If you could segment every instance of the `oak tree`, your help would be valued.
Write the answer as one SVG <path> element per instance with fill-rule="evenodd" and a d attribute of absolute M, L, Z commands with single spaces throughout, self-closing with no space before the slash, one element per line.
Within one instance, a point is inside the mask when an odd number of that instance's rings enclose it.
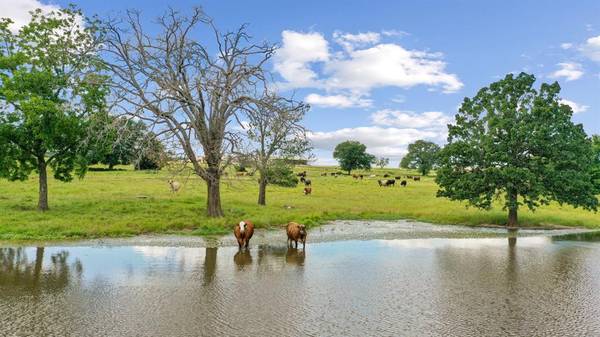
<path fill-rule="evenodd" d="M 441 152 L 441 163 L 436 180 L 440 188 L 437 195 L 455 200 L 466 200 L 472 205 L 485 209 L 491 208 L 494 200 L 502 197 L 504 209 L 508 209 L 508 226 L 518 226 L 518 208 L 523 205 L 532 210 L 556 200 L 560 205 L 564 203 L 590 210 L 596 210 L 598 204 L 591 178 L 593 158 L 591 143 L 581 124 L 574 124 L 571 119 L 573 112 L 569 106 L 559 102 L 560 87 L 557 82 L 550 84 L 542 83 L 538 90 L 534 88 L 535 76 L 524 73 L 515 76 L 510 74 L 501 80 L 481 89 L 473 98 L 465 98 L 456 116 L 454 125 L 449 125 L 448 143 Z"/>

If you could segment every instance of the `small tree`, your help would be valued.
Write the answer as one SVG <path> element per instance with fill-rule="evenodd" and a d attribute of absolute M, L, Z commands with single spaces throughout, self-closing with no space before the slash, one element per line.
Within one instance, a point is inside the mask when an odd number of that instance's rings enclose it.
<path fill-rule="evenodd" d="M 580 124 L 576 125 L 571 121 L 572 111 L 569 106 L 560 103 L 559 98 L 560 87 L 558 83 L 542 84 L 539 90 L 533 88 L 535 76 L 523 73 L 515 77 L 511 73 L 501 80 L 481 89 L 474 98 L 465 98 L 455 120 L 455 125 L 449 125 L 448 143 L 441 152 L 441 165 L 436 178 L 440 188 L 437 195 L 455 200 L 466 200 L 472 205 L 486 209 L 491 208 L 493 200 L 500 195 L 504 195 L 504 209 L 508 209 L 508 226 L 516 226 L 518 222 L 518 209 L 522 204 L 533 210 L 552 201 L 579 206 L 589 210 L 596 210 L 598 203 L 590 173 L 592 168 L 593 156 L 591 143 Z"/>
<path fill-rule="evenodd" d="M 96 21 L 88 21 L 84 28 L 77 23 L 82 16 L 78 10 L 71 8 L 45 14 L 39 10 L 33 11 L 31 22 L 24 26 L 16 33 L 12 33 L 8 28 L 12 21 L 8 19 L 0 19 L 0 176 L 13 180 L 25 180 L 35 170 L 39 176 L 39 191 L 38 210 L 48 210 L 47 167 L 52 167 L 55 179 L 63 181 L 71 181 L 75 170 L 81 177 L 85 173 L 86 165 L 80 146 L 85 136 L 86 120 L 89 115 L 105 109 L 104 102 L 106 91 L 101 77 L 97 75 L 99 37 Z"/>
<path fill-rule="evenodd" d="M 382 169 L 388 165 L 390 161 L 389 158 L 383 157 L 381 157 L 377 159 L 376 158 L 375 165 L 381 168 Z"/>
<path fill-rule="evenodd" d="M 310 150 L 306 134 L 306 129 L 300 124 L 309 107 L 305 104 L 296 102 L 271 94 L 267 94 L 261 99 L 245 106 L 247 122 L 244 126 L 247 132 L 247 137 L 251 144 L 248 155 L 259 173 L 259 189 L 258 204 L 266 205 L 266 188 L 269 183 L 276 183 L 284 180 L 287 185 L 290 179 L 285 177 L 287 172 L 292 170 L 281 167 L 287 159 L 298 158 Z"/>
<path fill-rule="evenodd" d="M 166 163 L 169 157 L 163 144 L 153 132 L 146 132 L 135 146 L 135 153 L 137 154 L 132 157 L 132 161 L 136 170 L 160 170 Z"/>
<path fill-rule="evenodd" d="M 339 162 L 341 169 L 347 171 L 349 175 L 351 171 L 355 169 L 363 169 L 367 170 L 371 169 L 371 165 L 375 160 L 375 156 L 371 155 L 366 152 L 366 146 L 357 141 L 346 141 L 337 145 L 334 150 L 333 157 Z"/>
<path fill-rule="evenodd" d="M 104 113 L 102 114 L 97 114 L 90 124 L 88 131 L 88 154 L 89 162 L 93 164 L 100 163 L 108 166 L 109 170 L 113 169 L 115 165 L 128 165 L 133 163 L 135 159 L 140 156 L 139 148 L 140 148 L 145 136 L 148 132 L 145 124 L 141 121 L 136 121 L 122 117 L 117 117 Z"/>
<path fill-rule="evenodd" d="M 296 187 L 299 181 L 297 177 L 294 173 L 291 165 L 283 160 L 274 160 L 272 164 L 268 168 L 266 172 L 267 180 L 267 184 L 270 184 L 285 187 Z"/>
<path fill-rule="evenodd" d="M 415 169 L 425 176 L 437 165 L 440 148 L 437 144 L 427 141 L 419 140 L 414 143 L 408 145 L 408 154 L 401 159 L 400 166 L 403 168 Z"/>

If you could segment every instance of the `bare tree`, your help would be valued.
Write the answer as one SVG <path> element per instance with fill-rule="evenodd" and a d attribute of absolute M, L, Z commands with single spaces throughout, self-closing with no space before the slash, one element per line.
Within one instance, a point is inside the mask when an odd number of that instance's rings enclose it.
<path fill-rule="evenodd" d="M 106 23 L 107 35 L 106 48 L 108 67 L 114 78 L 114 88 L 122 109 L 147 123 L 157 135 L 166 141 L 177 145 L 177 152 L 183 154 L 190 162 L 195 173 L 207 183 L 207 214 L 214 217 L 223 216 L 220 197 L 220 179 L 229 157 L 225 155 L 232 151 L 237 138 L 229 124 L 236 119 L 241 106 L 254 99 L 254 88 L 264 83 L 263 66 L 274 52 L 274 46 L 267 43 L 253 44 L 244 25 L 234 32 L 221 33 L 206 14 L 199 8 L 194 8 L 189 15 L 183 15 L 171 9 L 156 20 L 160 30 L 156 35 L 151 35 L 142 27 L 139 11 L 128 11 L 123 21 L 112 21 Z"/>
<path fill-rule="evenodd" d="M 306 129 L 300 124 L 310 106 L 306 104 L 272 94 L 265 94 L 260 100 L 248 103 L 244 106 L 246 122 L 241 124 L 247 132 L 247 138 L 250 143 L 245 155 L 249 157 L 259 173 L 259 189 L 258 204 L 266 205 L 266 187 L 271 182 L 269 173 L 277 161 L 285 163 L 291 159 L 296 159 L 306 154 L 310 149 L 306 134 Z"/>

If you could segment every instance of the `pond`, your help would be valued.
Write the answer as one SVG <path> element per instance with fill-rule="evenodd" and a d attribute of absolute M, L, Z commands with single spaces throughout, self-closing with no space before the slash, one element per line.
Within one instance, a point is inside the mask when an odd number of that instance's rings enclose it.
<path fill-rule="evenodd" d="M 600 236 L 579 231 L 523 231 L 508 234 L 501 229 L 481 229 L 402 222 L 340 222 L 311 231 L 306 249 L 288 249 L 280 232 L 258 232 L 248 251 L 239 252 L 231 237 L 209 240 L 187 237 L 144 237 L 129 239 L 90 241 L 41 246 L 3 246 L 0 250 L 0 336 L 408 336 L 500 336 L 577 336 L 600 335 Z"/>

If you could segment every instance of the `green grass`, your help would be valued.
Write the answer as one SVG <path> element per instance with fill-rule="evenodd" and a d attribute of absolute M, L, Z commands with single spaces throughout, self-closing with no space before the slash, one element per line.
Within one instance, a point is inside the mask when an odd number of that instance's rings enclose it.
<path fill-rule="evenodd" d="M 49 184 L 50 211 L 42 213 L 37 211 L 37 180 L 34 176 L 26 182 L 10 182 L 0 179 L 0 240 L 38 240 L 127 236 L 148 233 L 170 233 L 204 235 L 228 233 L 240 219 L 251 219 L 259 228 L 278 226 L 292 220 L 315 226 L 334 219 L 413 219 L 433 223 L 470 225 L 505 224 L 507 214 L 498 206 L 489 212 L 465 207 L 465 204 L 435 197 L 437 187 L 432 177 L 426 177 L 420 182 L 411 182 L 405 189 L 399 186 L 388 188 L 379 187 L 375 177 L 357 181 L 348 176 L 335 177 L 321 177 L 319 173 L 335 169 L 323 167 L 297 167 L 296 171 L 306 169 L 313 184 L 313 196 L 304 196 L 300 185 L 295 188 L 268 187 L 266 208 L 256 205 L 258 189 L 255 177 L 229 177 L 222 181 L 222 203 L 226 216 L 217 220 L 205 217 L 206 187 L 199 178 L 174 177 L 184 185 L 178 194 L 171 194 L 167 182 L 170 177 L 169 172 L 104 171 L 90 171 L 84 179 L 67 183 L 51 180 Z M 575 226 L 600 229 L 600 215 L 567 206 L 552 205 L 533 212 L 521 209 L 520 222 L 522 226 Z M 389 171 L 394 175 L 412 173 L 396 169 L 383 169 L 370 172 L 380 175 Z"/>

